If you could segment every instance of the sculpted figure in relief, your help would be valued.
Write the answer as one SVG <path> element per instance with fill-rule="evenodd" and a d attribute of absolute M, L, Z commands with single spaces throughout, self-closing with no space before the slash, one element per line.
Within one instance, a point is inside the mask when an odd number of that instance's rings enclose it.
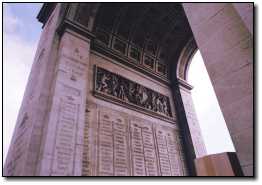
<path fill-rule="evenodd" d="M 118 85 L 119 87 L 118 78 L 114 75 L 113 74 L 112 81 L 112 93 L 114 96 L 118 96 Z"/>
<path fill-rule="evenodd" d="M 153 111 L 157 111 L 156 97 L 155 93 L 152 93 L 152 109 Z"/>
<path fill-rule="evenodd" d="M 167 103 L 167 99 L 165 98 L 163 98 L 163 113 L 168 116 L 169 116 L 169 111 L 168 108 L 169 110 Z"/>
<path fill-rule="evenodd" d="M 128 98 L 129 102 L 135 103 L 135 96 L 136 89 L 135 85 L 136 87 L 135 83 L 131 82 L 129 84 Z"/>
<path fill-rule="evenodd" d="M 157 112 L 163 113 L 162 112 L 162 103 L 159 96 L 156 98 Z"/>
<path fill-rule="evenodd" d="M 123 83 L 123 81 L 120 85 L 118 96 L 119 98 L 123 100 L 127 100 L 127 97 L 125 91 L 125 87 Z"/>
<path fill-rule="evenodd" d="M 97 89 L 95 90 L 103 92 L 118 98 L 126 102 L 132 103 L 139 106 L 144 107 L 144 108 L 167 116 L 171 116 L 169 102 L 168 98 L 141 85 L 133 82 L 122 77 L 107 71 L 99 68 L 97 72 L 97 82 L 96 80 Z"/>
<path fill-rule="evenodd" d="M 109 90 L 109 87 L 108 82 L 109 78 L 106 73 L 102 73 L 101 82 L 102 83 L 98 83 L 98 89 L 97 87 L 98 91 L 106 92 L 106 94 Z"/>
<path fill-rule="evenodd" d="M 148 99 L 148 94 L 146 88 L 140 88 L 142 89 L 141 92 L 141 102 L 140 102 L 142 106 L 143 104 L 144 108 Z"/>

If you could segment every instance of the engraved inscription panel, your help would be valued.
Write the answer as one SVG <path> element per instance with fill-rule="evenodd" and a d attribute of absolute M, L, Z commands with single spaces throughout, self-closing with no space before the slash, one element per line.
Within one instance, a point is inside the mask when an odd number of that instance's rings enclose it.
<path fill-rule="evenodd" d="M 158 174 L 156 156 L 154 140 L 153 135 L 153 129 L 151 124 L 144 124 L 140 122 L 135 122 L 131 121 L 131 130 L 130 128 L 131 136 L 131 147 L 133 174 L 133 175 L 138 176 L 142 176 L 146 175 L 153 176 L 157 176 Z"/>
<path fill-rule="evenodd" d="M 125 176 L 129 175 L 129 162 L 127 136 L 127 124 L 124 119 L 119 116 L 114 116 L 110 115 L 110 116 L 106 113 L 101 113 L 100 118 L 99 124 L 98 149 L 98 175 L 107 176 L 107 175 L 111 176 L 115 175 L 116 176 Z"/>
<path fill-rule="evenodd" d="M 130 116 L 125 113 L 103 108 L 97 112 L 98 116 L 98 122 L 94 121 L 90 122 L 89 129 L 94 129 L 95 132 L 96 142 L 91 144 L 90 147 L 96 147 L 90 149 L 93 153 L 94 158 L 90 157 L 89 167 L 95 169 L 95 175 L 102 176 L 177 176 L 186 175 L 186 169 L 184 163 L 183 152 L 182 152 L 178 130 L 174 125 L 167 123 L 163 127 L 163 123 L 160 124 Z"/>
<path fill-rule="evenodd" d="M 181 150 L 179 137 L 175 130 L 171 129 L 168 127 L 158 126 L 156 129 L 156 136 L 158 151 L 159 156 L 160 166 L 161 175 L 166 176 L 177 176 L 183 174 L 183 164 L 179 161 L 183 160 L 180 158 L 181 154 Z"/>
<path fill-rule="evenodd" d="M 73 173 L 74 154 L 75 150 L 75 143 L 76 137 L 75 135 L 79 109 L 79 104 L 75 102 L 73 97 L 72 96 L 68 96 L 63 99 L 61 99 L 60 106 L 58 122 L 56 137 L 55 149 L 54 153 L 55 159 L 53 165 L 53 175 L 69 175 Z"/>
<path fill-rule="evenodd" d="M 91 174 L 91 170 L 89 166 L 90 164 L 90 154 L 89 156 L 90 149 L 89 142 L 90 142 L 89 125 L 88 120 L 89 116 L 88 113 L 89 111 L 86 107 L 85 115 L 85 119 L 84 136 L 84 144 L 83 151 L 82 168 L 82 176 L 90 176 Z"/>

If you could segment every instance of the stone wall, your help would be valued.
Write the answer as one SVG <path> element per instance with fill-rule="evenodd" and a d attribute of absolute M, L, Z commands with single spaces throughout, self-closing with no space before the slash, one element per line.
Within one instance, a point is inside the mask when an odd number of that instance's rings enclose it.
<path fill-rule="evenodd" d="M 93 51 L 91 51 L 90 62 L 88 75 L 89 81 L 87 97 L 86 124 L 85 134 L 86 140 L 84 152 L 83 167 L 83 175 L 104 175 L 108 176 L 117 175 L 155 176 L 163 175 L 164 176 L 186 175 L 187 171 L 184 159 L 184 154 L 181 145 L 181 139 L 179 133 L 179 129 L 176 122 L 174 106 L 170 88 L 136 71 L 131 69 Z M 95 66 L 98 66 L 112 72 L 152 89 L 170 98 L 171 102 L 171 108 L 174 118 L 173 120 L 167 121 L 160 118 L 153 117 L 140 111 L 139 112 L 104 99 L 98 98 L 94 96 Z"/>
<path fill-rule="evenodd" d="M 81 176 L 83 145 L 83 139 L 85 115 L 86 96 L 87 76 L 89 56 L 89 51 L 90 41 L 87 39 L 67 29 L 61 38 L 55 71 L 56 76 L 54 77 L 52 103 L 50 107 L 50 112 L 45 133 L 46 138 L 43 147 L 43 152 L 40 161 L 41 165 L 39 175 L 64 176 Z"/>

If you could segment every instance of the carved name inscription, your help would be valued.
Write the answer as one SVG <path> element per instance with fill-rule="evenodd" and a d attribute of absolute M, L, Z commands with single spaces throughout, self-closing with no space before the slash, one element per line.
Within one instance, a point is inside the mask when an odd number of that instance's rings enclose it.
<path fill-rule="evenodd" d="M 134 82 L 116 74 L 110 72 L 106 70 L 96 66 L 95 79 L 95 93 L 101 94 L 113 98 L 117 100 L 123 104 L 127 104 L 133 106 L 137 108 L 141 108 L 152 113 L 155 113 L 162 116 L 166 117 L 171 118 L 172 116 L 170 105 L 170 101 L 168 97 Z"/>
<path fill-rule="evenodd" d="M 109 116 L 105 114 L 101 114 L 99 124 L 99 136 L 98 149 L 99 153 L 98 168 L 98 175 L 107 176 L 125 176 L 129 175 L 128 166 L 129 159 L 128 155 L 127 130 L 127 125 L 123 118 L 117 118 Z"/>
<path fill-rule="evenodd" d="M 54 169 L 54 174 L 61 175 L 68 175 L 72 174 L 73 168 L 74 147 L 75 141 L 75 134 L 76 126 L 78 111 L 78 104 L 75 103 L 71 100 L 61 100 L 58 124 L 55 149 L 55 157 L 53 171 Z"/>
<path fill-rule="evenodd" d="M 169 127 L 164 127 L 158 126 L 156 129 L 156 136 L 160 166 L 160 170 L 162 175 L 165 176 L 177 176 L 181 174 L 183 174 L 183 165 L 180 161 L 183 159 L 179 156 L 184 155 L 181 153 L 181 149 L 179 144 L 180 142 L 178 134 L 174 133 L 177 131 L 172 130 L 171 131 Z"/>
<path fill-rule="evenodd" d="M 96 175 L 101 176 L 180 176 L 186 174 L 182 150 L 180 146 L 180 141 L 178 132 L 170 123 L 170 126 L 163 126 L 150 122 L 137 119 L 131 119 L 125 116 L 107 111 L 99 111 L 99 118 L 97 128 L 97 144 L 91 146 L 96 146 L 96 161 L 91 161 L 89 162 L 95 165 L 90 165 L 90 167 L 95 166 L 96 170 Z"/>
<path fill-rule="evenodd" d="M 131 121 L 131 151 L 133 171 L 133 175 L 138 176 L 146 176 L 144 175 L 153 176 L 157 176 L 158 174 L 156 156 L 154 140 L 153 135 L 153 130 L 152 125 L 148 124 L 144 124 L 139 122 L 135 122 Z"/>
<path fill-rule="evenodd" d="M 87 108 L 86 107 L 85 116 L 85 120 L 84 137 L 84 148 L 83 152 L 82 167 L 82 176 L 91 176 L 91 170 L 89 166 L 90 162 L 90 148 L 89 144 L 90 140 L 89 128 L 88 125 L 89 127 L 88 119 L 89 117 L 88 112 L 89 112 Z"/>

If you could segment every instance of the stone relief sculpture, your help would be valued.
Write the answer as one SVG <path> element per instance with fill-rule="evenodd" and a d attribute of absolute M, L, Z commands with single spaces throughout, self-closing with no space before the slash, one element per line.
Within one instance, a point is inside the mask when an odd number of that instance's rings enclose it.
<path fill-rule="evenodd" d="M 99 83 L 98 88 L 99 86 L 98 90 L 104 92 L 106 92 L 107 93 L 109 89 L 108 86 L 108 80 L 110 80 L 106 74 L 102 74 L 101 81 L 101 83 Z"/>
<path fill-rule="evenodd" d="M 145 87 L 141 85 L 131 81 L 125 78 L 101 68 L 97 66 L 96 71 L 96 75 L 95 88 L 96 92 L 97 92 L 112 96 L 126 103 L 133 104 L 143 108 L 157 113 L 168 117 L 172 117 L 170 106 L 169 98 L 163 95 Z"/>

